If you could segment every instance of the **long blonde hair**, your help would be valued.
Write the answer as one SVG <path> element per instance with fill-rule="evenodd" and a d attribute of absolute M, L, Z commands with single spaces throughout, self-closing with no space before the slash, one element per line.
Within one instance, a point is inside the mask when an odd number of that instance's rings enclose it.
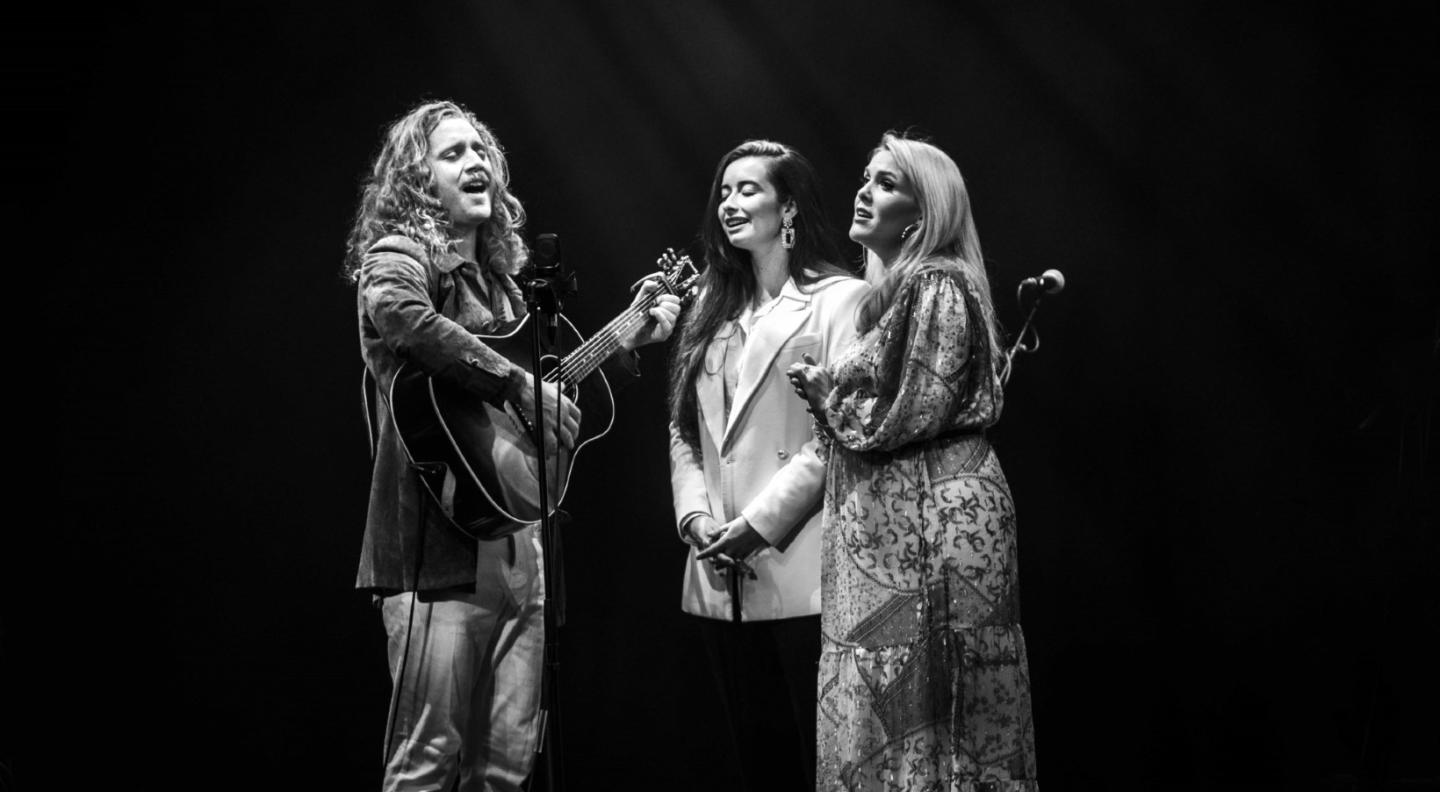
<path fill-rule="evenodd" d="M 998 360 L 1001 350 L 1001 332 L 996 318 L 981 248 L 964 179 L 954 160 L 941 149 L 923 140 L 911 139 L 894 132 L 886 132 L 871 156 L 883 151 L 889 153 L 914 190 L 920 213 L 918 228 L 904 239 L 896 259 L 881 278 L 883 268 L 877 256 L 871 251 L 866 252 L 866 278 L 877 284 L 859 308 L 858 327 L 862 333 L 874 327 L 894 299 L 896 292 L 911 274 L 925 267 L 948 264 L 958 268 L 974 291 L 983 316 L 992 360 Z"/>
<path fill-rule="evenodd" d="M 460 104 L 448 101 L 433 101 L 420 103 L 388 127 L 382 147 L 363 183 L 360 203 L 348 238 L 344 274 L 354 281 L 366 251 L 381 237 L 401 234 L 424 246 L 432 258 L 455 248 L 455 241 L 449 234 L 451 223 L 435 193 L 432 174 L 427 163 L 430 133 L 444 120 L 458 117 L 470 123 L 481 137 L 492 172 L 492 214 L 482 227 L 481 239 L 490 267 L 512 275 L 527 261 L 528 253 L 520 233 L 527 217 L 518 199 L 509 192 L 508 166 L 501 146 L 491 130 Z"/>

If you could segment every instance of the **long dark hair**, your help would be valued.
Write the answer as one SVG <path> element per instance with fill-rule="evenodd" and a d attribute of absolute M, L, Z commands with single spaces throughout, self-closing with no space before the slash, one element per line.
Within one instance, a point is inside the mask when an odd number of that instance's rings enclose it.
<path fill-rule="evenodd" d="M 834 233 L 821 208 L 819 181 L 811 163 L 796 150 L 771 140 L 748 140 L 725 154 L 717 165 L 700 231 L 705 268 L 699 282 L 700 298 L 687 314 L 671 352 L 669 398 L 671 418 L 683 438 L 694 448 L 700 448 L 695 383 L 704 359 L 704 350 L 725 322 L 734 319 L 754 300 L 757 289 L 750 252 L 732 246 L 718 217 L 721 183 L 727 166 L 744 157 L 759 157 L 765 161 L 769 178 L 782 204 L 792 200 L 797 210 L 794 217 L 795 245 L 789 250 L 788 267 L 790 276 L 800 287 L 809 286 L 825 277 L 850 274 L 833 263 L 840 259 Z"/>

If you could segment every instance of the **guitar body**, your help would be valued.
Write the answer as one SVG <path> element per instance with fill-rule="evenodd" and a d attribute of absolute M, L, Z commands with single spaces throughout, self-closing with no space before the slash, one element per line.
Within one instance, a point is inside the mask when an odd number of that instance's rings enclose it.
<path fill-rule="evenodd" d="M 456 527 L 477 539 L 496 538 L 541 518 L 539 475 L 541 456 L 529 428 L 535 416 L 520 416 L 514 404 L 498 408 L 462 390 L 435 379 L 406 362 L 397 372 L 388 397 L 394 422 L 409 459 L 421 472 L 421 478 Z M 551 513 L 564 501 L 575 459 L 590 443 L 610 432 L 614 418 L 614 398 L 604 374 L 597 369 L 563 391 L 583 413 L 575 447 L 545 459 L 546 503 Z M 493 333 L 476 335 L 484 344 L 534 375 L 529 316 L 499 325 Z M 542 369 L 537 379 L 560 363 L 560 358 L 542 345 Z M 571 323 L 561 315 L 571 339 L 581 338 Z M 544 416 L 547 423 L 555 420 L 553 415 Z"/>

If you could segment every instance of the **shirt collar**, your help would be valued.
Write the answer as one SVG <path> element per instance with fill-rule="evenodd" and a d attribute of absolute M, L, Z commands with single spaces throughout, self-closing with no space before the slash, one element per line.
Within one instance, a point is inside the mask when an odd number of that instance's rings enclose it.
<path fill-rule="evenodd" d="M 457 271 L 469 274 L 478 286 L 482 294 L 486 297 L 490 297 L 493 290 L 492 282 L 500 285 L 503 292 L 514 292 L 503 275 L 488 267 L 483 266 L 473 259 L 468 259 L 452 251 L 447 251 L 440 258 L 436 266 L 443 273 L 449 273 Z"/>
<path fill-rule="evenodd" d="M 801 302 L 808 303 L 810 299 L 810 295 L 801 291 L 793 278 L 789 278 L 783 286 L 779 294 L 780 299 L 796 300 Z"/>
<path fill-rule="evenodd" d="M 439 257 L 435 264 L 438 270 L 443 273 L 449 273 L 467 264 L 472 265 L 474 272 L 479 272 L 478 264 L 471 260 L 466 259 L 453 251 L 445 251 Z"/>

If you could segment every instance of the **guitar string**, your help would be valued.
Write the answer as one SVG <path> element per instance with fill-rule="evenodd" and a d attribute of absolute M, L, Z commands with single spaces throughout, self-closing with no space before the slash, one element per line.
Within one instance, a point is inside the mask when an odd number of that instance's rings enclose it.
<path fill-rule="evenodd" d="M 570 355 L 561 361 L 560 365 L 545 374 L 543 379 L 550 383 L 562 378 L 566 388 L 584 376 L 575 376 L 583 371 L 586 375 L 598 363 L 609 357 L 618 347 L 618 337 L 621 329 L 618 325 L 629 324 L 635 319 L 640 317 L 640 311 L 646 311 L 653 306 L 654 298 L 647 298 L 643 303 L 629 308 L 586 341 Z"/>
<path fill-rule="evenodd" d="M 582 379 L 619 348 L 619 340 L 622 335 L 635 327 L 637 322 L 641 324 L 649 320 L 648 311 L 664 292 L 657 290 L 641 303 L 628 309 L 580 347 L 571 357 L 577 359 L 573 365 L 562 365 L 556 369 L 566 377 L 567 387 Z M 671 294 L 683 291 L 696 278 L 692 275 L 678 289 L 667 277 L 663 281 Z"/>
<path fill-rule="evenodd" d="M 692 274 L 678 290 L 669 276 L 661 275 L 661 281 L 667 289 L 654 291 L 640 303 L 629 307 L 597 333 L 587 340 L 568 358 L 570 362 L 562 359 L 561 364 L 541 379 L 552 382 L 563 378 L 565 387 L 569 387 L 585 377 L 597 366 L 610 356 L 619 346 L 619 337 L 634 327 L 637 320 L 642 323 L 650 318 L 646 315 L 662 293 L 678 293 L 688 286 L 697 277 Z"/>
<path fill-rule="evenodd" d="M 653 301 L 648 301 L 626 312 L 593 336 L 555 369 L 556 377 L 563 377 L 567 387 L 582 379 L 618 349 L 620 337 L 633 328 L 647 321 L 649 317 L 645 314 L 653 305 Z M 546 379 L 553 381 L 547 373 Z"/>
<path fill-rule="evenodd" d="M 678 291 L 668 278 L 663 278 L 664 283 L 668 290 L 658 290 L 650 294 L 642 302 L 629 307 L 571 354 L 561 361 L 560 365 L 545 374 L 542 379 L 548 382 L 562 381 L 562 386 L 568 388 L 586 376 L 619 348 L 619 339 L 626 332 L 648 320 L 648 313 L 662 293 L 673 293 Z"/>

